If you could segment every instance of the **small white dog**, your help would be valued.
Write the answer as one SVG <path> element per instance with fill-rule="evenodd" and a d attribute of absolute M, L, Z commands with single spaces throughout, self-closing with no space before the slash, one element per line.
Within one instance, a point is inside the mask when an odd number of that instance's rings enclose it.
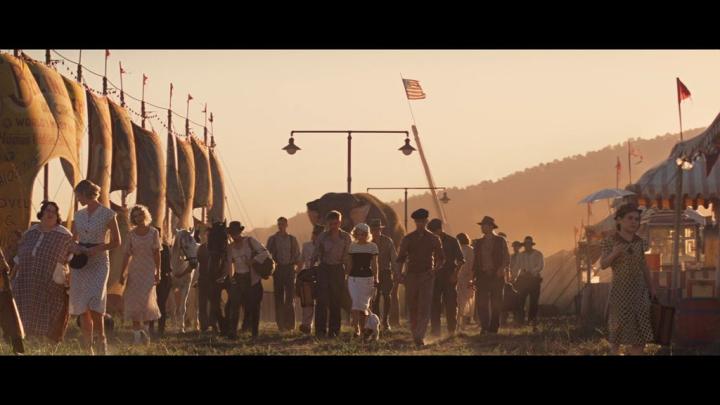
<path fill-rule="evenodd" d="M 364 340 L 370 340 L 377 341 L 379 338 L 379 329 L 380 321 L 378 316 L 370 311 L 368 311 L 367 320 L 364 329 Z"/>

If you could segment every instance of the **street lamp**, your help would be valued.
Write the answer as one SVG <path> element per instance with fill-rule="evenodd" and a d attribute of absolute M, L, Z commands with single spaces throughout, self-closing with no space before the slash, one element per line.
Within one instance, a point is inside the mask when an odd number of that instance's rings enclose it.
<path fill-rule="evenodd" d="M 450 200 L 450 199 L 447 195 L 446 191 L 443 191 L 443 195 L 439 200 L 445 204 L 447 204 Z"/>
<path fill-rule="evenodd" d="M 404 220 L 406 233 L 408 228 L 408 190 L 443 190 L 443 196 L 439 200 L 445 204 L 447 204 L 451 199 L 447 196 L 446 187 L 373 187 L 365 189 L 367 193 L 371 190 L 404 190 Z"/>
<path fill-rule="evenodd" d="M 683 181 L 683 171 L 688 171 L 692 170 L 694 166 L 692 161 L 687 159 L 679 158 L 675 161 L 677 167 L 676 172 L 677 176 L 675 193 L 674 222 L 673 249 L 672 261 L 673 267 L 671 295 L 672 302 L 682 297 L 682 290 L 683 286 L 680 285 L 680 265 L 679 256 L 680 244 L 681 222 L 681 214 L 684 208 Z"/>
<path fill-rule="evenodd" d="M 416 150 L 415 148 L 410 145 L 410 140 L 411 139 L 407 138 L 405 139 L 405 143 L 401 148 L 397 149 L 401 151 L 404 155 L 408 156 L 413 153 L 412 152 Z"/>
<path fill-rule="evenodd" d="M 284 150 L 290 155 L 294 155 L 297 151 L 301 150 L 301 148 L 297 147 L 294 142 L 294 138 L 292 137 L 290 138 L 289 139 L 289 144 L 282 148 Z"/>
<path fill-rule="evenodd" d="M 294 155 L 298 151 L 302 149 L 294 143 L 294 135 L 300 133 L 313 133 L 317 134 L 322 133 L 334 133 L 347 134 L 348 147 L 347 148 L 347 156 L 348 172 L 347 177 L 348 193 L 351 193 L 351 150 L 352 134 L 362 133 L 363 134 L 394 134 L 398 133 L 405 134 L 406 136 L 404 145 L 398 149 L 406 156 L 411 155 L 416 149 L 410 145 L 409 132 L 407 131 L 383 131 L 361 130 L 293 130 L 292 129 L 288 144 L 281 149 L 284 150 L 290 155 Z"/>

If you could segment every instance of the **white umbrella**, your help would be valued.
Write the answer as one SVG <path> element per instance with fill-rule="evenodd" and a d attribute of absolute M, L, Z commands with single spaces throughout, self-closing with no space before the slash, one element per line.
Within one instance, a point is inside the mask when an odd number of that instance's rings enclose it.
<path fill-rule="evenodd" d="M 633 192 L 621 189 L 612 188 L 610 189 L 604 189 L 593 193 L 580 200 L 578 204 L 587 203 L 591 203 L 595 201 L 607 199 L 621 198 L 626 196 L 635 195 Z"/>

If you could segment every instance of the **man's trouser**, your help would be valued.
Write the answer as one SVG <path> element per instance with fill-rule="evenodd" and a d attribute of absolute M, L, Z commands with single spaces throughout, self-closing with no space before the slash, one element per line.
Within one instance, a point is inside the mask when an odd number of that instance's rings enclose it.
<path fill-rule="evenodd" d="M 449 274 L 443 274 L 435 277 L 432 300 L 431 317 L 431 333 L 436 335 L 440 334 L 441 326 L 441 313 L 445 310 L 448 332 L 454 333 L 457 325 L 457 282 L 450 283 L 449 278 Z"/>
<path fill-rule="evenodd" d="M 483 332 L 498 333 L 500 314 L 502 310 L 502 292 L 504 281 L 503 277 L 498 277 L 483 272 L 475 278 L 476 292 L 476 308 L 481 326 Z"/>
<path fill-rule="evenodd" d="M 524 322 L 525 318 L 524 313 L 524 309 L 527 298 L 529 297 L 528 321 L 532 322 L 536 320 L 542 279 L 538 277 L 526 275 L 527 279 L 523 284 L 525 285 L 518 293 L 518 305 L 516 315 L 517 322 Z"/>
<path fill-rule="evenodd" d="M 221 287 L 216 281 L 201 278 L 198 282 L 198 296 L 199 320 L 201 331 L 207 331 L 209 327 L 218 332 L 222 316 L 220 308 Z"/>
<path fill-rule="evenodd" d="M 232 337 L 236 336 L 240 317 L 240 310 L 246 303 L 250 287 L 250 276 L 249 272 L 244 274 L 235 274 L 231 280 L 229 290 L 229 297 L 227 309 L 228 329 L 227 334 Z M 245 318 L 248 319 L 247 316 L 248 309 L 244 308 L 246 314 Z"/>
<path fill-rule="evenodd" d="M 421 340 L 424 338 L 429 320 L 432 301 L 432 297 L 434 281 L 434 274 L 432 270 L 420 273 L 407 273 L 405 279 L 406 292 L 410 323 L 410 327 L 414 340 Z"/>
<path fill-rule="evenodd" d="M 326 335 L 335 336 L 339 334 L 341 326 L 341 311 L 342 301 L 346 283 L 345 279 L 344 264 L 334 265 L 322 264 L 318 267 L 317 274 L 317 293 L 315 315 L 315 331 L 316 335 L 321 337 Z"/>
<path fill-rule="evenodd" d="M 275 309 L 275 318 L 279 331 L 289 330 L 293 330 L 295 326 L 295 315 L 293 302 L 295 291 L 295 277 L 293 264 L 287 265 L 279 265 L 273 274 L 273 289 Z"/>
<path fill-rule="evenodd" d="M 393 307 L 393 302 L 391 294 L 393 287 L 392 277 L 390 273 L 390 269 L 380 271 L 379 286 L 376 290 L 376 294 L 373 300 L 373 313 L 377 314 L 381 319 L 381 325 L 386 328 L 389 326 L 389 321 Z M 380 301 L 382 301 L 382 314 L 381 311 L 381 306 Z"/>

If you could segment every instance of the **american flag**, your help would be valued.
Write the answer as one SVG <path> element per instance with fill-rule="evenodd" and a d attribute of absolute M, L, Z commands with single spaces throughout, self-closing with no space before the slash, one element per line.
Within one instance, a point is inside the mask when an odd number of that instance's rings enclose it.
<path fill-rule="evenodd" d="M 402 79 L 408 99 L 411 100 L 425 99 L 426 95 L 423 91 L 420 85 L 419 81 L 410 79 Z"/>

